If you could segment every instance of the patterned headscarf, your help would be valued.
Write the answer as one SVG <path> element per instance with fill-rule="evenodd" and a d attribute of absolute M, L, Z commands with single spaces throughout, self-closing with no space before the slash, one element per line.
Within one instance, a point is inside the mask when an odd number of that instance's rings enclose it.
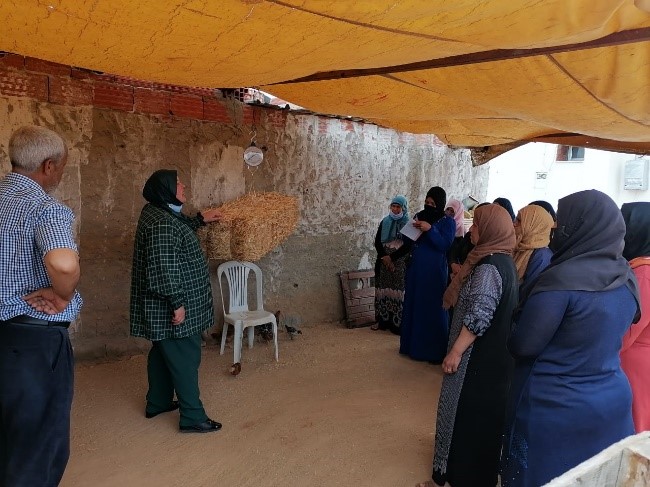
<path fill-rule="evenodd" d="M 517 270 L 519 279 L 523 279 L 531 256 L 536 249 L 547 247 L 550 241 L 550 231 L 554 224 L 553 218 L 546 209 L 541 206 L 531 204 L 521 209 L 518 214 L 519 225 L 515 226 L 516 242 L 516 246 L 513 256 Z"/>
<path fill-rule="evenodd" d="M 515 233 L 511 218 L 506 209 L 496 204 L 489 204 L 476 209 L 474 213 L 474 224 L 478 229 L 479 240 L 477 244 L 468 255 L 460 270 L 453 279 L 443 295 L 443 308 L 448 309 L 456 304 L 462 286 L 474 268 L 484 257 L 497 253 L 512 255 L 516 242 Z"/>
<path fill-rule="evenodd" d="M 448 208 L 452 208 L 454 211 L 454 219 L 456 223 L 456 230 L 455 237 L 462 237 L 465 235 L 464 220 L 464 207 L 462 203 L 458 200 L 454 199 L 450 199 L 445 208 L 445 210 Z"/>

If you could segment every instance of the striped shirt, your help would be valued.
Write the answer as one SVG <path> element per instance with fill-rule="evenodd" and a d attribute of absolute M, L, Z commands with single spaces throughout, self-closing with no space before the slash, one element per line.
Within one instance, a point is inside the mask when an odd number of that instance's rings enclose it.
<path fill-rule="evenodd" d="M 67 248 L 77 251 L 72 229 L 74 214 L 70 209 L 45 192 L 38 183 L 27 177 L 17 173 L 11 172 L 0 181 L 0 320 L 7 320 L 19 315 L 28 315 L 35 318 L 53 321 L 72 321 L 77 317 L 83 301 L 77 291 L 65 310 L 55 315 L 50 315 L 36 311 L 21 298 L 27 294 L 36 290 L 51 286 L 44 262 L 44 255 L 52 249 Z"/>

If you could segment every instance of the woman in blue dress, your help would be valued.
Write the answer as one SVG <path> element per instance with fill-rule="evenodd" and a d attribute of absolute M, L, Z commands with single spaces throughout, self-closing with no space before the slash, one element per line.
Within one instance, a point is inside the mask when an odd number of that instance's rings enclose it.
<path fill-rule="evenodd" d="M 424 209 L 415 215 L 417 220 L 414 225 L 423 232 L 415 242 L 398 250 L 404 252 L 409 247 L 412 251 L 412 257 L 407 269 L 402 324 L 400 330 L 400 352 L 416 360 L 441 363 L 446 353 L 448 334 L 448 312 L 442 308 L 442 296 L 446 288 L 448 272 L 447 259 L 446 255 L 454 239 L 456 228 L 455 220 L 444 214 L 447 193 L 441 187 L 432 187 L 426 196 Z"/>
<path fill-rule="evenodd" d="M 560 199 L 557 215 L 557 228 L 550 246 L 554 253 L 550 265 L 543 271 L 522 300 L 507 346 L 515 359 L 515 370 L 508 399 L 507 424 L 502 453 L 502 486 L 507 487 L 536 487 L 546 483 L 616 442 L 633 433 L 630 386 L 621 368 L 619 356 L 623 335 L 639 312 L 637 285 L 629 265 L 622 255 L 625 224 L 616 204 L 606 194 L 590 189 Z"/>

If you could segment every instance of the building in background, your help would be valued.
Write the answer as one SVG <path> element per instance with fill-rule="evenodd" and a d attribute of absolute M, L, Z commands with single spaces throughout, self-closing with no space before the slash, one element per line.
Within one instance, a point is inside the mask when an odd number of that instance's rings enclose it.
<path fill-rule="evenodd" d="M 489 178 L 487 201 L 492 201 L 498 197 L 507 197 L 512 203 L 515 211 L 535 200 L 546 200 L 556 208 L 559 199 L 573 192 L 589 189 L 596 189 L 604 192 L 614 199 L 619 206 L 626 202 L 641 201 L 650 201 L 650 190 L 648 186 L 648 174 L 649 158 L 632 155 L 571 146 L 540 143 L 530 143 L 506 153 L 489 162 Z"/>

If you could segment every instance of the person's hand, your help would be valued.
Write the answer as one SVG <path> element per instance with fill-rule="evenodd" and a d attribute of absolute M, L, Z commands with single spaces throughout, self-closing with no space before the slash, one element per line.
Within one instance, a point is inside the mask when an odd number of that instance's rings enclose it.
<path fill-rule="evenodd" d="M 202 216 L 205 223 L 209 223 L 221 220 L 223 217 L 223 213 L 218 209 L 215 208 L 211 209 L 205 209 L 200 212 Z"/>
<path fill-rule="evenodd" d="M 172 319 L 171 323 L 173 326 L 177 326 L 181 324 L 185 319 L 185 310 L 184 306 L 181 306 L 181 307 L 175 310 L 174 310 Z"/>
<path fill-rule="evenodd" d="M 413 224 L 414 227 L 419 229 L 424 232 L 429 231 L 431 228 L 431 224 L 425 221 L 421 220 L 416 220 Z"/>
<path fill-rule="evenodd" d="M 452 374 L 457 372 L 461 359 L 461 354 L 459 354 L 452 349 L 443 360 L 442 367 L 443 372 L 447 374 Z"/>
<path fill-rule="evenodd" d="M 461 270 L 462 266 L 461 264 L 455 263 L 451 263 L 450 267 L 451 267 L 452 276 L 454 276 Z"/>
<path fill-rule="evenodd" d="M 31 307 L 37 311 L 52 315 L 57 314 L 64 311 L 68 305 L 70 301 L 62 298 L 55 293 L 51 287 L 46 288 L 42 288 L 27 295 L 23 296 L 23 298 Z"/>
<path fill-rule="evenodd" d="M 384 255 L 381 259 L 382 262 L 386 268 L 392 272 L 395 270 L 394 263 L 393 264 L 392 260 L 389 255 Z"/>

